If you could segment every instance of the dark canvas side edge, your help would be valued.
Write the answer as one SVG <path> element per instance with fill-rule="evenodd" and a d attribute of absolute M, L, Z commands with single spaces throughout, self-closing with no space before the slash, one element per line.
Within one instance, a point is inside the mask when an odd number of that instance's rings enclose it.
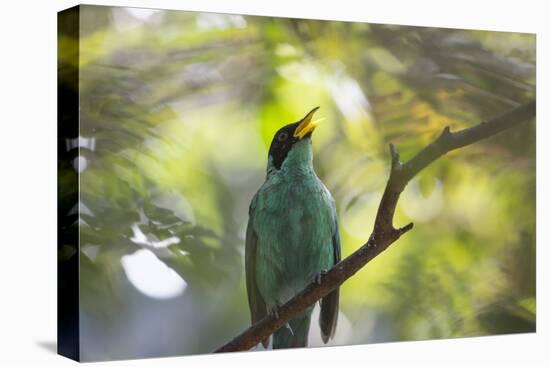
<path fill-rule="evenodd" d="M 80 7 L 76 6 L 62 11 L 58 13 L 58 57 L 57 112 L 58 116 L 57 131 L 58 188 L 57 193 L 57 246 L 58 250 L 57 271 L 57 299 L 58 303 L 57 312 L 57 353 L 73 360 L 80 361 L 79 302 L 79 230 L 78 226 L 79 208 L 79 174 L 77 165 L 78 147 L 70 142 L 78 142 L 79 128 L 79 59 Z M 63 39 L 70 38 L 76 42 L 59 42 Z"/>

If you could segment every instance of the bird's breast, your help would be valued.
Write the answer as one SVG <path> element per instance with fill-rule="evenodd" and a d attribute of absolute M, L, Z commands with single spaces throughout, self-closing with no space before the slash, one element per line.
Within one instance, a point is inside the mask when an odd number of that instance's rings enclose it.
<path fill-rule="evenodd" d="M 328 193 L 316 176 L 307 176 L 289 180 L 280 180 L 265 186 L 258 194 L 255 212 L 254 225 L 258 237 L 257 270 L 259 291 L 275 297 L 280 302 L 289 298 L 308 284 L 319 271 L 330 268 L 333 262 L 332 245 L 332 235 L 334 231 L 334 214 Z"/>

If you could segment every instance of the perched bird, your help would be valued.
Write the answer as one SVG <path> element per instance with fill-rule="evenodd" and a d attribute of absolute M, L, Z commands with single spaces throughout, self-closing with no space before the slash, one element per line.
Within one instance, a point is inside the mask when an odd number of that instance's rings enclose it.
<path fill-rule="evenodd" d="M 245 259 L 246 282 L 252 325 L 269 314 L 278 317 L 277 308 L 293 297 L 312 281 L 320 281 L 320 275 L 341 260 L 341 251 L 335 204 L 331 194 L 314 172 L 311 136 L 319 121 L 312 121 L 312 117 L 319 107 L 315 107 L 300 121 L 282 127 L 274 136 L 269 150 L 266 179 L 252 200 L 249 210 L 249 218 L 246 235 Z M 273 334 L 273 349 L 307 346 L 308 333 L 313 309 L 314 304 Z M 336 289 L 321 300 L 319 321 L 322 339 L 325 343 L 334 336 L 337 323 L 340 290 Z M 269 339 L 261 342 L 267 348 Z"/>

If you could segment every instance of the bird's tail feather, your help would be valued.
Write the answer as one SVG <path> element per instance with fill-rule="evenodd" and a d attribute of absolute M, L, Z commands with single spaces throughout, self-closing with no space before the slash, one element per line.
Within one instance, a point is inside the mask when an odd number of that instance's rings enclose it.
<path fill-rule="evenodd" d="M 337 325 L 339 304 L 339 289 L 336 289 L 323 298 L 320 303 L 321 304 L 321 308 L 319 320 L 319 324 L 320 326 L 322 339 L 325 344 L 334 336 L 335 330 Z"/>
<path fill-rule="evenodd" d="M 307 346 L 311 315 L 312 310 L 307 310 L 299 316 L 291 320 L 288 325 L 284 326 L 275 332 L 273 338 L 273 349 L 292 348 L 304 347 Z"/>

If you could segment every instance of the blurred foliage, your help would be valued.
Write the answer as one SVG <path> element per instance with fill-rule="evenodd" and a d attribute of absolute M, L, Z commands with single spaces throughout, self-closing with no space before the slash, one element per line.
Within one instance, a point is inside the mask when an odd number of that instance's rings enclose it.
<path fill-rule="evenodd" d="M 249 325 L 243 271 L 244 234 L 250 200 L 264 178 L 268 146 L 274 132 L 318 104 L 325 120 L 314 136 L 315 169 L 335 197 L 339 212 L 344 258 L 367 240 L 388 172 L 388 142 L 394 142 L 406 160 L 428 143 L 448 124 L 454 131 L 503 113 L 535 97 L 535 35 L 524 34 L 169 11 L 83 6 L 80 19 L 80 137 L 75 137 L 80 148 L 81 344 L 83 359 L 107 359 L 210 352 Z M 441 158 L 411 182 L 399 203 L 396 223 L 416 222 L 416 228 L 342 286 L 340 326 L 332 345 L 535 331 L 535 124 L 531 122 Z M 153 299 L 135 289 L 120 260 L 145 248 L 186 282 L 184 291 L 173 298 Z M 316 323 L 312 323 L 311 345 L 321 345 Z M 60 47 L 77 40 L 60 37 Z M 143 267 L 144 276 L 156 277 Z"/>

